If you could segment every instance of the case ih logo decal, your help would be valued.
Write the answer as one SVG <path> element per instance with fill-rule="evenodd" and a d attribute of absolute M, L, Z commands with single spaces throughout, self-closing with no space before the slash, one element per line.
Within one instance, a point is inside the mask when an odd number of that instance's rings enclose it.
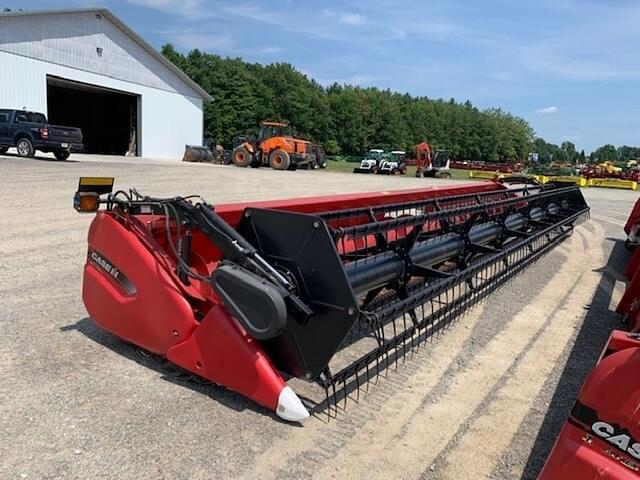
<path fill-rule="evenodd" d="M 640 443 L 636 442 L 628 433 L 623 430 L 617 431 L 614 426 L 602 421 L 598 421 L 592 424 L 591 429 L 596 435 L 605 440 L 636 459 L 640 460 Z"/>
<path fill-rule="evenodd" d="M 597 436 L 636 460 L 640 460 L 640 443 L 635 440 L 627 429 L 621 426 L 602 421 L 594 409 L 577 401 L 572 411 L 569 422 L 575 426 L 584 430 L 593 432 Z M 623 462 L 626 466 L 630 466 L 627 463 Z"/>
<path fill-rule="evenodd" d="M 101 254 L 94 250 L 88 250 L 88 256 L 89 260 L 107 274 L 129 295 L 134 295 L 137 290 L 125 275 L 120 271 L 108 260 Z"/>
<path fill-rule="evenodd" d="M 103 257 L 95 251 L 89 251 L 89 255 L 92 261 L 98 265 L 115 279 L 117 280 L 120 273 L 118 270 Z"/>

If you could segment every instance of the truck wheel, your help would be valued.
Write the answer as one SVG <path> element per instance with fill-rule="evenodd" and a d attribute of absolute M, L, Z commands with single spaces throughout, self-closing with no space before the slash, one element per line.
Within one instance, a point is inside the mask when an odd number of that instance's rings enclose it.
<path fill-rule="evenodd" d="M 30 158 L 34 156 L 35 152 L 32 142 L 26 137 L 18 140 L 16 144 L 17 152 L 20 157 L 26 157 Z"/>
<path fill-rule="evenodd" d="M 4 154 L 8 151 L 8 147 L 0 147 L 0 154 Z"/>
<path fill-rule="evenodd" d="M 243 146 L 239 146 L 234 149 L 232 153 L 232 160 L 233 164 L 239 167 L 246 167 L 250 165 L 253 159 L 252 156 L 247 149 Z"/>
<path fill-rule="evenodd" d="M 282 150 L 278 149 L 273 151 L 269 156 L 269 161 L 270 165 L 273 169 L 280 170 L 286 170 L 291 166 L 291 162 L 290 157 L 288 153 Z"/>
<path fill-rule="evenodd" d="M 60 151 L 55 151 L 54 154 L 55 158 L 60 161 L 64 161 L 68 159 L 70 155 L 70 152 L 67 150 L 64 150 Z"/>

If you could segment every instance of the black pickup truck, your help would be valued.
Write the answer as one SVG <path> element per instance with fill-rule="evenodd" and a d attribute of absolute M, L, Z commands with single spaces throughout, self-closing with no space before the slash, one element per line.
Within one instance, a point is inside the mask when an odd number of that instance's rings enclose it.
<path fill-rule="evenodd" d="M 45 114 L 20 110 L 0 109 L 0 154 L 5 153 L 10 147 L 16 147 L 18 155 L 22 157 L 33 157 L 36 150 L 44 152 L 52 152 L 58 160 L 66 160 L 69 156 L 71 151 L 81 151 L 83 147 L 82 131 L 78 128 L 53 125 L 48 124 Z"/>

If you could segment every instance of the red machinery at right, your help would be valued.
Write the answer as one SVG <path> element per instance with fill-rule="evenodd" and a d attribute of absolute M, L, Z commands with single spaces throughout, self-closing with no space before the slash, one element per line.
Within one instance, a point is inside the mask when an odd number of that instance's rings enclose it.
<path fill-rule="evenodd" d="M 587 165 L 580 170 L 580 175 L 588 179 L 597 178 L 618 179 L 640 182 L 640 169 L 637 164 L 630 162 L 625 168 L 617 166 L 612 161 L 606 161 L 601 163 L 593 165 Z"/>
<path fill-rule="evenodd" d="M 447 178 L 451 178 L 450 167 L 450 161 L 448 153 L 446 150 L 436 150 L 432 157 L 430 146 L 426 141 L 424 141 L 415 146 L 416 165 L 417 166 L 415 177 L 426 177 Z"/>
<path fill-rule="evenodd" d="M 625 226 L 625 231 L 628 237 L 626 243 L 633 253 L 623 272 L 628 281 L 626 290 L 615 311 L 625 318 L 628 331 L 618 330 L 613 331 L 596 365 L 589 374 L 579 394 L 576 402 L 540 475 L 540 480 L 601 479 L 637 479 L 640 475 L 640 384 L 638 380 L 640 372 L 640 250 L 637 246 L 637 233 L 640 226 L 640 199 L 635 205 Z"/>

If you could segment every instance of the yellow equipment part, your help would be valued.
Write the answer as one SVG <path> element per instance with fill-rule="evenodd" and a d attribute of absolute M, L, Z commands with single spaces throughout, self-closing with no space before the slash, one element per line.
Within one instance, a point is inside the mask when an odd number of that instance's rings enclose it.
<path fill-rule="evenodd" d="M 84 187 L 100 186 L 105 187 L 113 187 L 114 181 L 114 177 L 80 177 L 79 182 L 79 186 Z"/>
<path fill-rule="evenodd" d="M 490 179 L 501 179 L 505 177 L 506 176 L 502 173 L 490 171 L 479 171 L 471 170 L 469 173 L 469 177 L 471 178 Z"/>
<path fill-rule="evenodd" d="M 545 184 L 549 182 L 551 178 L 551 177 L 544 175 L 534 175 L 533 178 L 540 184 Z"/>
<path fill-rule="evenodd" d="M 574 183 L 580 187 L 588 187 L 588 182 L 586 178 L 579 176 L 554 176 L 550 177 L 550 181 L 566 183 Z"/>
<path fill-rule="evenodd" d="M 630 180 L 625 180 L 614 178 L 593 178 L 588 180 L 588 185 L 593 187 L 614 188 L 638 190 L 638 182 Z"/>
<path fill-rule="evenodd" d="M 622 168 L 620 167 L 615 166 L 614 162 L 609 161 L 605 161 L 605 162 L 598 164 L 598 167 L 606 173 L 613 174 L 622 172 Z"/>

